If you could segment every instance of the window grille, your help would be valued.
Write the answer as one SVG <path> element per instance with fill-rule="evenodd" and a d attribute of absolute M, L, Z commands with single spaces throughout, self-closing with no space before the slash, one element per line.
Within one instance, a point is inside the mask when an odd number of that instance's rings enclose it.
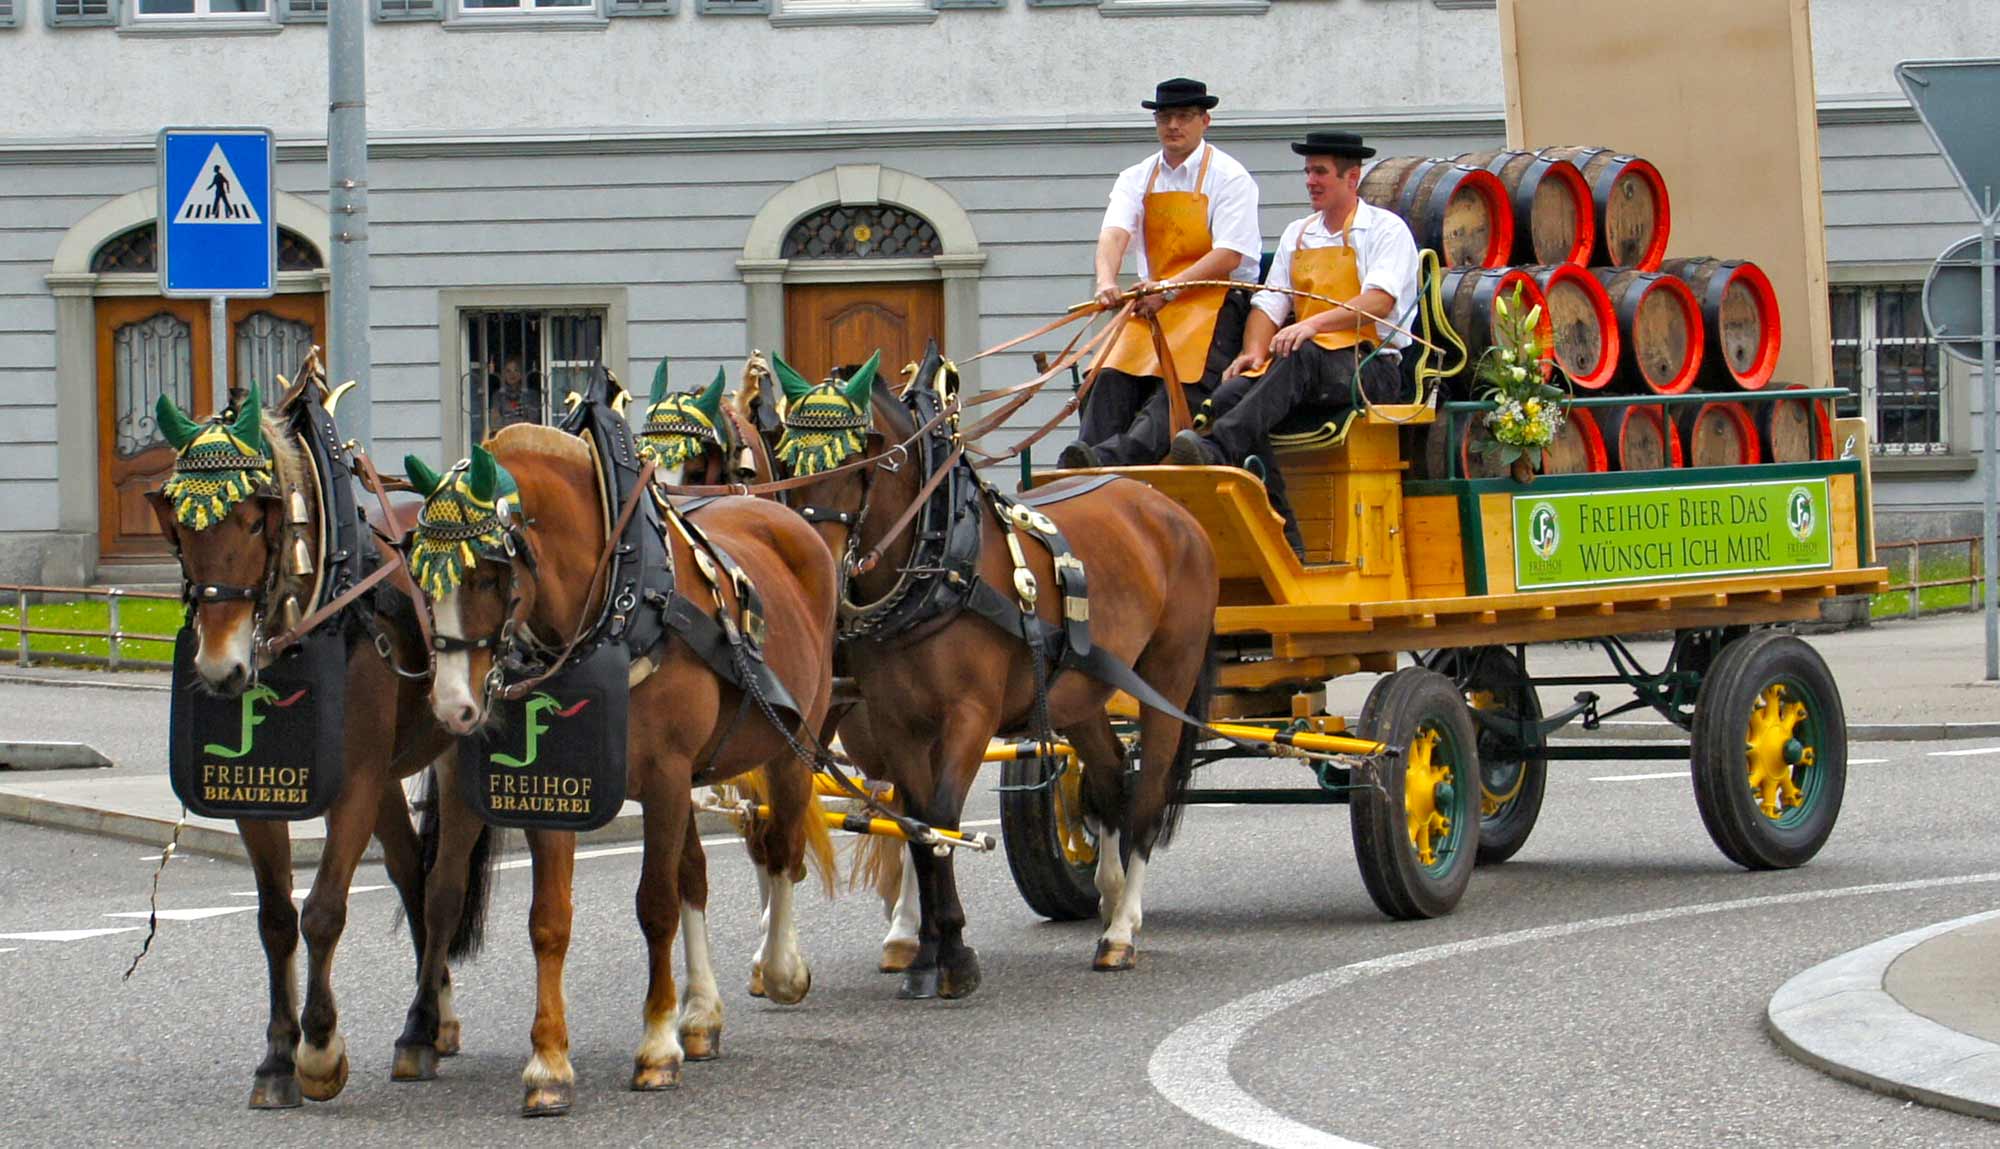
<path fill-rule="evenodd" d="M 605 313 L 600 309 L 512 309 L 468 311 L 462 317 L 463 368 L 461 373 L 469 442 L 481 442 L 505 425 L 516 422 L 549 423 L 565 409 L 567 395 L 582 392 L 594 368 L 602 362 Z"/>
<path fill-rule="evenodd" d="M 1851 394 L 1836 404 L 1842 416 L 1860 415 L 1869 421 L 1874 452 L 1887 455 L 1943 454 L 1949 451 L 1945 374 L 1939 351 L 1922 318 L 1920 284 L 1884 284 L 1833 288 L 1830 296 L 1835 384 Z"/>
<path fill-rule="evenodd" d="M 862 206 L 830 206 L 803 218 L 789 230 L 781 249 L 783 258 L 830 259 L 861 258 L 915 258 L 942 255 L 941 244 L 933 226 L 918 214 L 893 205 L 881 204 Z"/>
<path fill-rule="evenodd" d="M 157 237 L 155 223 L 146 223 L 116 236 L 102 245 L 92 257 L 90 271 L 97 273 L 157 273 Z M 281 227 L 278 231 L 278 270 L 283 272 L 320 270 L 324 265 L 320 254 L 310 242 L 291 230 Z"/>

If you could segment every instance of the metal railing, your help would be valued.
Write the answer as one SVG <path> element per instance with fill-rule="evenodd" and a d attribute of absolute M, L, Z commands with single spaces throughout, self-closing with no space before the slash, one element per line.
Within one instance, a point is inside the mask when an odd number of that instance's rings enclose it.
<path fill-rule="evenodd" d="M 1908 593 L 1907 618 L 1921 618 L 1922 591 L 1929 588 L 1968 586 L 1967 608 L 1982 604 L 1982 537 L 1975 535 L 1888 543 L 1878 542 L 1875 547 L 1881 565 L 1894 569 L 1901 566 L 1904 576 L 1902 582 L 1892 582 L 1881 594 Z M 1967 576 L 1926 580 L 1921 577 L 1921 556 L 1924 548 L 1965 547 L 1968 555 Z M 1879 556 L 1895 550 L 1907 551 L 1906 559 L 1899 565 Z M 1945 609 L 1962 609 L 1956 606 Z"/>
<path fill-rule="evenodd" d="M 120 606 L 122 600 L 133 599 L 177 602 L 181 597 L 177 593 L 100 587 L 73 587 L 24 584 L 0 584 L 0 602 L 11 600 L 17 615 L 12 623 L 0 622 L 0 634 L 13 633 L 13 659 L 19 667 L 32 666 L 36 660 L 70 664 L 103 665 L 112 670 L 127 667 L 166 669 L 172 665 L 170 660 L 125 657 L 123 647 L 126 642 L 143 641 L 172 645 L 177 635 L 124 630 Z M 66 600 L 105 599 L 107 604 L 107 623 L 103 629 L 39 626 L 30 623 L 30 596 Z M 31 637 L 45 636 L 103 640 L 108 648 L 106 654 L 65 651 L 31 651 Z"/>

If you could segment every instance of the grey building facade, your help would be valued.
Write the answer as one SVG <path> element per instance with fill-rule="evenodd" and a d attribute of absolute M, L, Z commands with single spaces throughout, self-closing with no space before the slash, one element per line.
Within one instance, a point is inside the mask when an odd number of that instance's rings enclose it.
<path fill-rule="evenodd" d="M 0 144 L 0 581 L 86 582 L 160 559 L 134 496 L 160 462 L 149 407 L 160 391 L 205 403 L 206 308 L 159 298 L 153 259 L 154 133 L 165 124 L 268 124 L 279 134 L 280 295 L 232 303 L 228 339 L 239 380 L 289 370 L 320 328 L 332 225 L 325 214 L 326 3 L 368 4 L 374 423 L 378 458 L 456 459 L 486 429 L 496 388 L 518 373 L 553 404 L 567 380 L 600 358 L 630 381 L 670 356 L 677 381 L 696 382 L 758 347 L 807 357 L 801 323 L 926 326 L 960 356 L 1032 327 L 1089 293 L 1091 251 L 1112 176 L 1156 146 L 1138 100 L 1167 75 L 1201 75 L 1223 99 L 1210 137 L 1259 176 L 1267 245 L 1306 206 L 1289 141 L 1306 125 L 1352 125 L 1388 154 L 1455 154 L 1505 137 L 1493 5 L 1463 0 L 645 0 L 0 0 L 0 97 L 13 112 Z M 1885 537 L 1955 533 L 1977 520 L 1977 396 L 1968 376 L 1929 346 L 1909 299 L 1932 258 L 1975 226 L 1967 205 L 1889 76 L 1898 58 L 2000 51 L 2000 10 L 1976 0 L 1903 0 L 1889 16 L 1868 0 L 1813 0 L 1837 374 L 1876 425 L 1875 495 Z M 1032 375 L 1027 347 L 968 369 L 971 386 L 997 387 Z M 1024 430 L 1047 419 L 1064 397 L 1050 394 L 1016 416 Z"/>

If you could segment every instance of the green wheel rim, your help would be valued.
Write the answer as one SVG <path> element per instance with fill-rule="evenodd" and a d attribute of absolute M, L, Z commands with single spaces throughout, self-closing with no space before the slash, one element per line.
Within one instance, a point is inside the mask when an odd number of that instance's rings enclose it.
<path fill-rule="evenodd" d="M 1821 701 L 1806 683 L 1791 675 L 1780 675 L 1766 682 L 1758 697 L 1763 697 L 1774 687 L 1781 689 L 1784 704 L 1804 704 L 1806 714 L 1792 727 L 1792 737 L 1803 751 L 1810 751 L 1811 763 L 1800 762 L 1790 767 L 1790 778 L 1800 793 L 1799 800 L 1785 807 L 1775 818 L 1763 811 L 1756 788 L 1749 788 L 1748 796 L 1754 809 L 1774 827 L 1781 830 L 1795 829 L 1810 821 L 1816 814 L 1827 784 L 1827 771 L 1821 768 L 1818 757 L 1825 744 L 1825 730 Z"/>

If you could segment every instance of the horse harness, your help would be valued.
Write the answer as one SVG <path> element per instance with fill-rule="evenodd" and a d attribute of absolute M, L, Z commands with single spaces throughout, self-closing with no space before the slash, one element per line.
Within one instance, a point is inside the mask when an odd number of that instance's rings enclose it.
<path fill-rule="evenodd" d="M 761 596 L 739 563 L 704 533 L 690 516 L 713 499 L 671 501 L 652 487 L 650 466 L 641 459 L 628 422 L 605 398 L 616 385 L 601 368 L 591 386 L 590 398 L 574 407 L 559 426 L 591 444 L 608 523 L 606 556 L 600 563 L 605 589 L 602 609 L 566 647 L 558 648 L 535 637 L 521 618 L 518 592 L 498 633 L 475 640 L 433 637 L 434 651 L 497 648 L 488 688 L 499 686 L 506 697 L 520 697 L 535 685 L 610 643 L 627 649 L 629 686 L 637 686 L 664 664 L 664 643 L 678 638 L 721 680 L 743 695 L 724 745 L 755 699 L 802 721 L 801 707 L 764 659 L 766 629 Z M 685 542 L 713 602 L 712 614 L 678 589 L 670 530 Z M 517 520 L 507 527 L 508 558 L 531 553 L 516 539 L 523 525 Z M 724 584 L 735 597 L 736 610 L 730 610 Z"/>

